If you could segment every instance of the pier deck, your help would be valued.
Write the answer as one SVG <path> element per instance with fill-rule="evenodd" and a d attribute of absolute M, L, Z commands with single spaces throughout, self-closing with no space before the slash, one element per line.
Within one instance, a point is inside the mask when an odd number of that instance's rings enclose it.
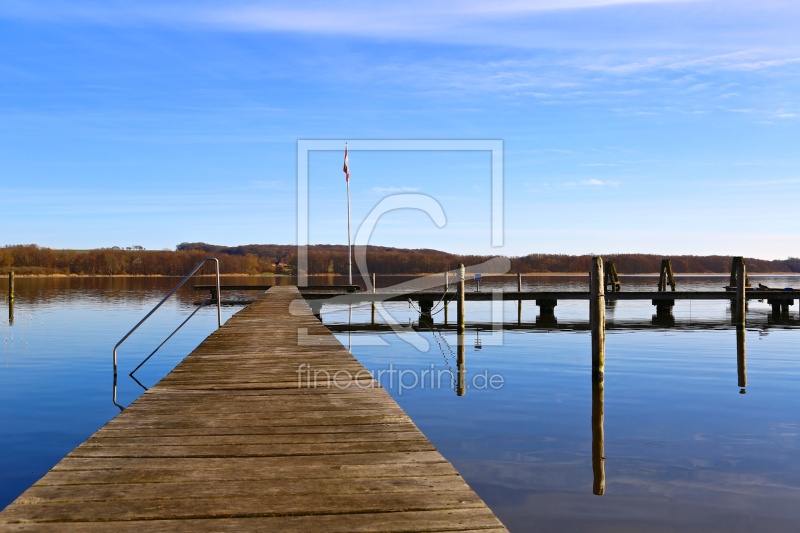
<path fill-rule="evenodd" d="M 53 469 L 0 513 L 0 529 L 18 531 L 139 531 L 143 530 L 286 531 L 506 531 L 501 523 L 384 390 L 379 388 L 361 364 L 315 318 L 295 287 L 276 287 L 230 319 L 158 383 L 56 465 Z"/>

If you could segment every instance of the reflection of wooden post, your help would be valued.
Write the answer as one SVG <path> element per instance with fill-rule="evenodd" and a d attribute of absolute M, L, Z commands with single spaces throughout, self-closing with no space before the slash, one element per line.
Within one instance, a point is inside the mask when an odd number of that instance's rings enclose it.
<path fill-rule="evenodd" d="M 371 322 L 374 326 L 375 321 L 376 311 L 376 303 L 373 299 L 371 306 Z M 372 276 L 372 293 L 375 294 L 376 292 L 376 275 L 373 271 Z"/>
<path fill-rule="evenodd" d="M 737 363 L 738 385 L 740 388 L 740 394 L 745 394 L 746 380 L 746 343 L 745 328 L 741 326 L 737 326 L 736 330 L 737 344 Z"/>
<path fill-rule="evenodd" d="M 465 357 L 465 332 L 462 330 L 458 332 L 457 343 L 457 396 L 464 396 L 466 391 L 466 380 Z"/>
<path fill-rule="evenodd" d="M 739 260 L 736 265 L 736 275 L 738 282 L 736 288 L 735 324 L 738 326 L 745 326 L 746 304 L 745 294 L 746 286 L 745 280 L 746 272 L 745 265 L 742 258 L 738 258 Z"/>
<path fill-rule="evenodd" d="M 517 273 L 517 290 L 520 295 L 521 296 L 522 288 L 522 277 L 521 273 Z M 522 301 L 521 297 L 518 301 L 518 324 L 521 324 L 522 312 Z"/>
<path fill-rule="evenodd" d="M 13 305 L 14 301 L 14 272 L 10 270 L 8 277 L 8 304 L 9 308 L 8 312 L 9 320 L 8 318 L 9 324 L 13 326 L 14 322 L 14 309 Z"/>
<path fill-rule="evenodd" d="M 465 330 L 465 268 L 462 263 L 459 268 L 458 294 L 457 295 L 457 331 L 462 334 Z"/>
<path fill-rule="evenodd" d="M 601 257 L 594 257 L 592 260 L 592 271 L 590 281 L 590 312 L 591 334 L 592 356 L 592 379 L 596 382 L 602 382 L 604 378 L 605 340 L 605 307 L 603 261 Z"/>
<path fill-rule="evenodd" d="M 592 456 L 593 478 L 593 494 L 598 495 L 603 495 L 605 491 L 605 476 L 604 463 L 605 459 L 604 450 L 604 383 L 601 381 L 592 383 Z"/>
<path fill-rule="evenodd" d="M 444 297 L 443 301 L 444 305 L 444 324 L 447 325 L 448 323 L 448 312 L 449 302 L 447 293 L 449 288 L 449 274 L 446 270 L 444 273 Z"/>

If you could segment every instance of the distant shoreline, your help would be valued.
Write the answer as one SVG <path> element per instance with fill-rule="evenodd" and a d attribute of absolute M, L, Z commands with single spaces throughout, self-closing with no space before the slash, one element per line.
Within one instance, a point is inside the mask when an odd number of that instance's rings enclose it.
<path fill-rule="evenodd" d="M 181 278 L 184 276 L 176 275 L 146 274 L 65 274 L 61 273 L 43 274 L 20 273 L 14 272 L 15 279 L 24 278 Z M 247 278 L 290 279 L 296 276 L 285 274 L 257 274 L 235 273 L 220 274 L 220 278 L 232 277 Z M 547 276 L 556 277 L 560 276 L 567 277 L 584 276 L 588 275 L 588 271 L 584 272 L 536 272 L 520 273 L 524 277 L 539 277 Z M 683 272 L 674 274 L 675 277 L 692 276 L 726 277 L 731 275 L 727 272 Z M 796 272 L 778 271 L 774 272 L 764 272 L 748 273 L 748 276 L 756 277 L 761 276 L 795 276 L 800 277 L 800 273 Z M 376 275 L 384 278 L 391 277 L 419 277 L 440 275 L 444 272 L 434 272 L 430 273 L 404 274 L 384 274 L 376 273 Z M 622 277 L 658 277 L 660 272 L 647 272 L 645 273 L 618 273 Z M 348 274 L 329 274 L 307 274 L 308 278 L 344 277 Z M 504 274 L 483 274 L 483 278 L 508 277 L 516 278 L 517 273 L 506 273 Z M 194 277 L 213 278 L 215 274 L 199 274 Z M 7 278 L 9 271 L 3 271 L 0 275 Z M 469 273 L 466 281 L 472 281 Z M 361 279 L 358 275 L 354 274 L 354 278 Z"/>

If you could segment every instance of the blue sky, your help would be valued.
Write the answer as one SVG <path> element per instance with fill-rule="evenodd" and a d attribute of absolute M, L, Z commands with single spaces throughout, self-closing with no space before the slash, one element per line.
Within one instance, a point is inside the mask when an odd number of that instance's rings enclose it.
<path fill-rule="evenodd" d="M 220 244 L 297 243 L 298 140 L 341 140 L 341 149 L 313 151 L 308 158 L 308 240 L 312 243 L 346 243 L 346 190 L 342 165 L 344 141 L 350 141 L 352 234 L 378 203 L 390 194 L 425 194 L 437 200 L 448 219 L 441 229 L 419 210 L 395 210 L 381 218 L 369 240 L 371 244 L 485 254 L 592 253 L 726 254 L 778 259 L 800 254 L 800 4 L 792 1 L 660 1 L 592 0 L 337 2 L 82 1 L 4 0 L 0 5 L 0 244 L 34 243 L 56 249 L 142 245 L 149 249 L 171 248 L 183 241 Z M 491 157 L 486 151 L 359 151 L 359 140 L 502 140 L 503 152 L 503 246 L 492 246 Z"/>

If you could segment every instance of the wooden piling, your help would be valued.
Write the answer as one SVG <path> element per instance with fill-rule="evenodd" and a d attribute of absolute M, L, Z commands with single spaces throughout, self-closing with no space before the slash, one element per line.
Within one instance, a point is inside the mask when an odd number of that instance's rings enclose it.
<path fill-rule="evenodd" d="M 736 264 L 736 275 L 738 282 L 736 286 L 735 324 L 738 326 L 744 326 L 746 322 L 745 318 L 746 312 L 746 301 L 745 297 L 746 285 L 746 270 L 743 258 L 739 257 L 740 258 L 733 258 L 739 260 Z"/>
<path fill-rule="evenodd" d="M 743 278 L 739 278 L 739 267 L 744 265 L 744 261 L 743 257 L 737 257 L 732 258 L 731 272 L 730 277 L 730 281 L 729 285 L 731 288 L 739 286 L 739 280 L 743 280 L 742 284 L 745 286 L 750 286 L 749 280 L 747 278 L 746 271 Z"/>
<path fill-rule="evenodd" d="M 604 378 L 605 340 L 605 311 L 604 276 L 603 261 L 601 257 L 594 257 L 592 260 L 592 268 L 590 282 L 590 311 L 591 333 L 592 357 L 592 378 L 594 382 L 602 382 Z"/>
<path fill-rule="evenodd" d="M 604 279 L 604 286 L 611 292 L 617 292 L 621 290 L 621 284 L 614 262 L 610 260 L 605 262 Z"/>
<path fill-rule="evenodd" d="M 522 274 L 517 272 L 517 289 L 518 293 L 522 293 Z M 521 324 L 522 314 L 522 301 L 521 297 L 518 301 L 518 324 Z"/>
<path fill-rule="evenodd" d="M 604 448 L 604 373 L 605 351 L 605 287 L 604 264 L 601 257 L 593 257 L 590 281 L 590 309 L 592 360 L 592 455 L 593 477 L 593 495 L 603 495 L 605 491 Z"/>
<path fill-rule="evenodd" d="M 676 284 L 670 259 L 662 259 L 660 270 L 659 284 L 658 291 L 662 292 L 666 291 L 666 285 L 669 284 L 673 292 L 676 291 Z"/>
<path fill-rule="evenodd" d="M 465 330 L 465 268 L 463 264 L 460 264 L 459 271 L 458 289 L 457 296 L 457 331 L 462 334 Z"/>

